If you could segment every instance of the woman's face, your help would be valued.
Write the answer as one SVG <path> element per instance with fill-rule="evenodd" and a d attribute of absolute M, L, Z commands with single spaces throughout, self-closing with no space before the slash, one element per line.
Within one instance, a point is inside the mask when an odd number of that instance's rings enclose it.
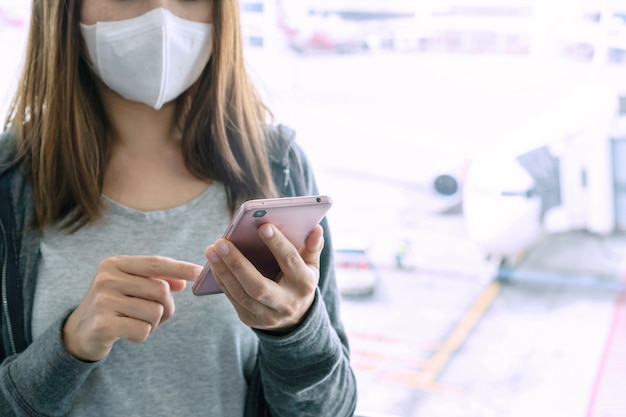
<path fill-rule="evenodd" d="M 175 15 L 181 18 L 197 22 L 208 23 L 212 23 L 212 4 L 213 0 L 82 0 L 81 9 L 81 23 L 88 25 L 94 24 L 100 21 L 115 21 L 133 18 L 144 14 L 155 8 L 161 7 L 166 9 Z"/>

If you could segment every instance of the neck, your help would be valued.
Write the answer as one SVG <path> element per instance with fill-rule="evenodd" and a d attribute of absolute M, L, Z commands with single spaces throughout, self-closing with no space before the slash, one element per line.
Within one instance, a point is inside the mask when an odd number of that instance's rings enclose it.
<path fill-rule="evenodd" d="M 105 87 L 101 89 L 102 96 L 107 115 L 111 124 L 114 147 L 124 149 L 132 153 L 143 152 L 147 149 L 157 149 L 167 144 L 171 144 L 171 141 L 180 139 L 180 133 L 175 122 L 175 102 L 166 103 L 159 111 L 142 103 L 128 101 Z"/>
<path fill-rule="evenodd" d="M 165 105 L 158 111 L 144 104 L 129 101 L 103 87 L 102 92 L 103 100 L 112 131 L 113 144 L 104 177 L 103 193 L 114 200 L 130 207 L 147 211 L 167 208 L 179 205 L 198 195 L 207 187 L 208 183 L 193 176 L 188 170 L 183 159 L 181 147 L 181 134 L 175 122 L 175 106 L 173 102 Z"/>

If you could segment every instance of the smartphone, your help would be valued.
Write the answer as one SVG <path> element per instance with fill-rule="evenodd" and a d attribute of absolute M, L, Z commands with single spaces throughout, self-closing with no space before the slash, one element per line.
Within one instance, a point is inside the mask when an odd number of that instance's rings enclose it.
<path fill-rule="evenodd" d="M 266 277 L 270 279 L 276 279 L 280 271 L 278 263 L 258 234 L 258 228 L 265 223 L 270 223 L 277 227 L 296 248 L 300 248 L 309 234 L 324 217 L 332 205 L 330 196 L 320 195 L 314 196 L 290 197 L 251 200 L 243 202 L 223 236 L 234 244 L 251 263 Z M 193 293 L 198 296 L 221 293 L 222 291 L 215 281 L 208 262 L 192 287 Z"/>

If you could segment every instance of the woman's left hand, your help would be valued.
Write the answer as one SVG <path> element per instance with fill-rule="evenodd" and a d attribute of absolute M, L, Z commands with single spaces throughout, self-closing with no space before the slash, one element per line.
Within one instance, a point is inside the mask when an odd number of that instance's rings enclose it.
<path fill-rule="evenodd" d="M 231 242 L 222 238 L 206 249 L 206 255 L 210 263 L 214 277 L 235 308 L 241 320 L 250 327 L 282 333 L 287 333 L 301 322 L 313 302 L 319 279 L 319 269 L 320 255 L 324 245 L 322 228 L 318 225 L 307 238 L 302 248 L 298 251 L 278 229 L 269 223 L 259 227 L 259 234 L 279 263 L 282 272 L 276 281 L 264 277 L 240 252 Z"/>

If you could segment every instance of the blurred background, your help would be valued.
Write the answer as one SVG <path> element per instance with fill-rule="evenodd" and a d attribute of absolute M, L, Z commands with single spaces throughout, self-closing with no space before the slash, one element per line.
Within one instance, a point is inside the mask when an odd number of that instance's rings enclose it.
<path fill-rule="evenodd" d="M 353 363 L 359 383 L 359 417 L 626 416 L 626 402 L 620 389 L 626 384 L 626 65 L 626 0 L 241 0 L 241 12 L 249 72 L 278 122 L 292 127 L 315 168 L 320 191 L 336 201 L 330 213 L 343 318 L 350 337 Z M 17 80 L 28 23 L 28 0 L 0 0 L 0 113 L 4 115 Z"/>

